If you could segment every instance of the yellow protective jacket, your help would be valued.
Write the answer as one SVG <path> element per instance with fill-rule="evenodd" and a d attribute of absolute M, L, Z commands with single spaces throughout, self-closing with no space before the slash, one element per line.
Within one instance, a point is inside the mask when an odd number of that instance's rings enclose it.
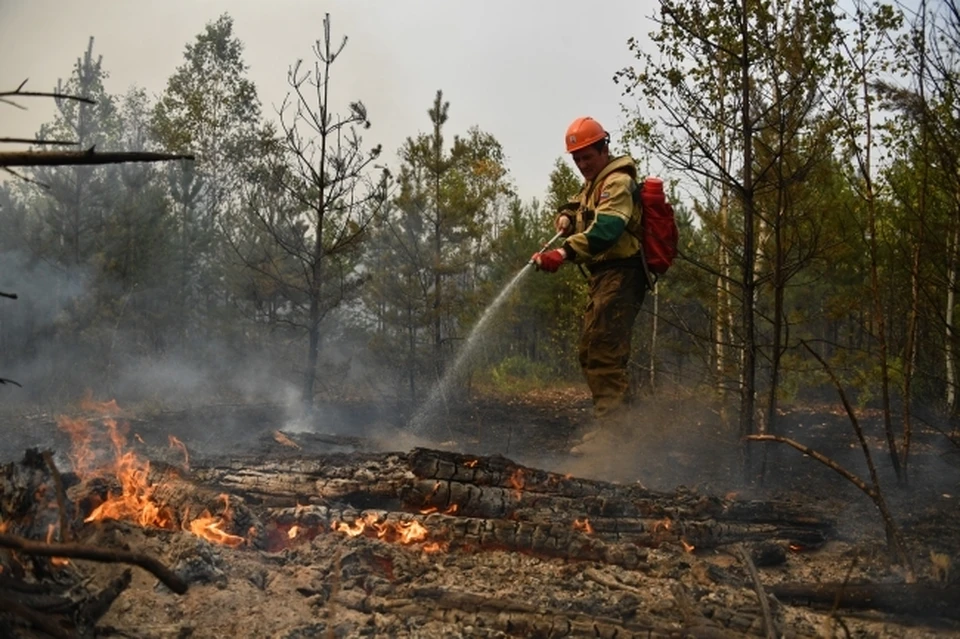
<path fill-rule="evenodd" d="M 563 242 L 569 259 L 592 268 L 604 264 L 613 265 L 615 260 L 626 263 L 635 261 L 640 264 L 641 247 L 639 237 L 630 230 L 640 228 L 641 209 L 638 200 L 633 199 L 637 188 L 637 171 L 635 163 L 628 155 L 612 159 L 591 182 L 585 183 L 578 194 L 565 209 L 573 209 L 574 232 Z"/>

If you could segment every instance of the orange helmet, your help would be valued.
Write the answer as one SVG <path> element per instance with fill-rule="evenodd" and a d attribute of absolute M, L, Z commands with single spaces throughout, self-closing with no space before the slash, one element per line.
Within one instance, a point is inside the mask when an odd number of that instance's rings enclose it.
<path fill-rule="evenodd" d="M 598 122 L 590 117 L 580 117 L 573 121 L 569 126 L 566 132 L 565 138 L 566 150 L 569 153 L 585 148 L 596 142 L 607 138 L 608 134 Z"/>

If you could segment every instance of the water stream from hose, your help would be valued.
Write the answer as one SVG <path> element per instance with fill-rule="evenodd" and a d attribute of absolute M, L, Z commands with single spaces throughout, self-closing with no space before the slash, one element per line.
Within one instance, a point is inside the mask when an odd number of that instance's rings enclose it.
<path fill-rule="evenodd" d="M 502 290 L 484 312 L 471 331 L 460 350 L 454 362 L 445 372 L 442 378 L 432 391 L 425 403 L 420 407 L 411 420 L 410 427 L 413 434 L 421 434 L 424 429 L 435 415 L 440 407 L 445 401 L 458 375 L 463 371 L 477 347 L 481 344 L 486 336 L 485 331 L 492 319 L 508 299 L 512 291 L 516 288 L 527 272 L 532 271 L 531 264 L 526 264 Z"/>

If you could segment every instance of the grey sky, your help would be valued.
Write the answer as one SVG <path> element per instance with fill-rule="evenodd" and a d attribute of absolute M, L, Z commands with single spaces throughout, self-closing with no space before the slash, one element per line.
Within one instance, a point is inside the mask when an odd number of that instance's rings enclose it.
<path fill-rule="evenodd" d="M 365 141 L 383 144 L 387 161 L 396 168 L 396 151 L 405 138 L 430 128 L 426 112 L 439 88 L 450 103 L 449 138 L 475 124 L 498 138 L 507 153 L 509 169 L 523 200 L 543 196 L 554 160 L 563 153 L 563 134 L 569 121 L 581 115 L 593 115 L 616 137 L 623 123 L 620 88 L 612 82 L 613 73 L 634 61 L 625 43 L 630 36 L 646 39 L 657 0 L 604 0 L 593 3 L 559 0 L 255 0 L 0 0 L 0 90 L 12 89 L 29 77 L 28 90 L 50 90 L 59 78 L 66 78 L 91 37 L 109 75 L 107 90 L 118 95 L 136 83 L 155 97 L 183 58 L 184 48 L 205 26 L 226 11 L 235 19 L 235 34 L 245 44 L 244 57 L 267 116 L 273 117 L 287 92 L 287 69 L 299 58 L 312 61 L 312 44 L 322 36 L 323 13 L 330 12 L 334 37 L 349 36 L 347 47 L 332 69 L 331 97 L 338 112 L 348 101 L 359 100 L 366 104 L 373 127 L 365 133 Z M 0 136 L 32 136 L 42 122 L 52 120 L 54 109 L 50 100 L 23 100 L 27 113 L 2 104 Z"/>

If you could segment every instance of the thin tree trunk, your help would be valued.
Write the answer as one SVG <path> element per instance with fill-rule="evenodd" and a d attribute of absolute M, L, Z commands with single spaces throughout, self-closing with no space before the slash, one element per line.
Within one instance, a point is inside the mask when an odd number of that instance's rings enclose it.
<path fill-rule="evenodd" d="M 946 393 L 945 397 L 948 413 L 952 416 L 956 407 L 956 394 L 957 377 L 954 353 L 954 341 L 955 337 L 954 320 L 955 290 L 958 266 L 957 261 L 957 252 L 960 245 L 960 224 L 956 224 L 948 243 L 948 252 L 947 291 L 946 306 L 944 314 L 945 320 L 945 346 L 944 350 L 946 382 Z M 960 214 L 960 190 L 956 195 L 956 209 Z"/>
<path fill-rule="evenodd" d="M 743 147 L 743 158 L 742 177 L 744 220 L 743 253 L 743 293 L 742 310 L 743 332 L 743 383 L 741 387 L 741 402 L 739 419 L 741 441 L 754 433 L 755 379 L 755 359 L 756 353 L 754 315 L 755 291 L 754 271 L 755 251 L 754 223 L 752 129 L 750 107 L 751 103 L 750 78 L 750 31 L 748 5 L 745 0 L 741 6 L 741 36 L 742 46 L 741 73 L 741 131 Z M 744 472 L 749 479 L 751 460 L 750 447 L 745 443 L 741 446 Z"/>
<path fill-rule="evenodd" d="M 653 297 L 653 310 L 651 326 L 650 352 L 649 359 L 649 382 L 651 391 L 655 388 L 656 358 L 658 331 L 658 324 L 659 302 L 658 285 L 655 283 L 651 292 Z"/>
<path fill-rule="evenodd" d="M 777 396 L 784 340 L 784 290 L 785 286 L 784 277 L 784 264 L 782 230 L 783 209 L 782 204 L 778 209 L 772 236 L 774 241 L 773 272 L 772 277 L 774 293 L 774 304 L 773 317 L 770 384 L 767 409 L 766 432 L 771 433 L 776 433 Z"/>
<path fill-rule="evenodd" d="M 889 352 L 886 330 L 886 322 L 879 276 L 877 228 L 877 211 L 875 194 L 871 174 L 872 158 L 872 120 L 870 106 L 871 100 L 865 63 L 862 67 L 862 97 L 865 108 L 865 137 L 864 152 L 865 156 L 862 174 L 865 189 L 864 196 L 866 200 L 868 220 L 868 240 L 870 264 L 870 283 L 875 325 L 875 335 L 878 340 L 881 377 L 881 388 L 884 428 L 890 459 L 898 481 L 902 481 L 902 474 L 896 440 L 893 430 L 890 391 Z"/>

